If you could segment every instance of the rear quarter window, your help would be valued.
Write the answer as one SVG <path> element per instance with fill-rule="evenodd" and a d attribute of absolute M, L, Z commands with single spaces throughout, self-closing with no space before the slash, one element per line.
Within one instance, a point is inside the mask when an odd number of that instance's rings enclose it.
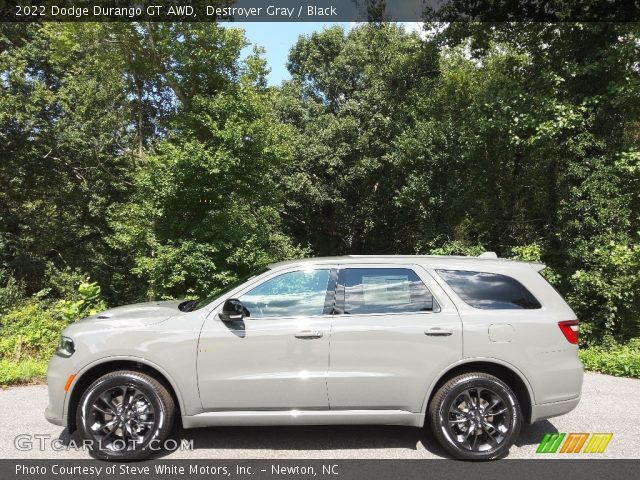
<path fill-rule="evenodd" d="M 518 281 L 511 277 L 499 274 L 482 272 L 457 270 L 436 270 L 443 279 L 465 303 L 475 308 L 482 309 L 538 309 L 542 306 L 535 297 Z"/>

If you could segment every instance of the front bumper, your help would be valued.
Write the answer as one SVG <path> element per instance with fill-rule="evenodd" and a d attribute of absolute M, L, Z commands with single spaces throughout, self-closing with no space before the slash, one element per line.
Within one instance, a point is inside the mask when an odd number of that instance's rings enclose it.
<path fill-rule="evenodd" d="M 67 416 L 65 410 L 65 404 L 67 393 L 65 390 L 65 385 L 70 375 L 74 373 L 72 362 L 67 358 L 62 358 L 54 355 L 49 362 L 47 376 L 48 391 L 49 403 L 45 411 L 45 416 L 46 420 L 55 425 L 67 427 Z"/>
<path fill-rule="evenodd" d="M 570 412 L 577 406 L 581 398 L 581 394 L 576 397 L 568 400 L 556 402 L 534 405 L 532 406 L 531 423 L 553 417 L 563 415 Z"/>
<path fill-rule="evenodd" d="M 55 425 L 63 427 L 67 427 L 67 419 L 65 415 L 59 416 L 53 409 L 50 403 L 45 410 L 45 417 L 48 422 Z"/>

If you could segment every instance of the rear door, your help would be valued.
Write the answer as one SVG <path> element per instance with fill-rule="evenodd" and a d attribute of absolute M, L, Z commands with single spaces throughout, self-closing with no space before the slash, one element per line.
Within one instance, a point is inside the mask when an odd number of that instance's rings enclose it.
<path fill-rule="evenodd" d="M 417 265 L 360 264 L 341 266 L 336 296 L 337 314 L 333 319 L 328 382 L 330 409 L 398 409 L 419 413 L 428 387 L 444 369 L 462 358 L 462 330 L 460 318 L 453 303 L 425 269 Z"/>

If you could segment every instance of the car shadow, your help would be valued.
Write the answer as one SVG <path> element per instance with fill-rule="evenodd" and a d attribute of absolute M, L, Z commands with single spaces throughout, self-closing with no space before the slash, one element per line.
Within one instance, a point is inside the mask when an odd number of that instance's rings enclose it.
<path fill-rule="evenodd" d="M 78 435 L 76 434 L 78 433 L 70 434 L 70 433 L 67 427 L 63 429 L 58 437 L 58 440 L 62 446 L 67 447 L 71 445 L 72 440 L 78 444 L 80 440 Z"/>
<path fill-rule="evenodd" d="M 525 424 L 522 428 L 518 439 L 514 444 L 519 447 L 531 445 L 539 445 L 546 433 L 558 433 L 558 429 L 553 424 L 547 420 L 543 420 L 532 424 Z"/>
<path fill-rule="evenodd" d="M 182 441 L 191 442 L 195 451 L 202 449 L 245 450 L 257 450 L 266 449 L 274 451 L 297 450 L 345 450 L 397 448 L 415 450 L 423 448 L 435 455 L 448 458 L 448 454 L 441 448 L 426 429 L 400 426 L 274 426 L 270 427 L 213 427 L 184 430 L 179 428 L 173 436 L 179 445 Z M 172 453 L 163 451 L 154 456 L 160 458 Z"/>
<path fill-rule="evenodd" d="M 418 450 L 423 448 L 434 455 L 443 458 L 452 458 L 437 442 L 428 429 L 402 426 L 346 426 L 281 426 L 259 427 L 213 427 L 190 429 L 176 428 L 171 437 L 179 447 L 182 442 L 191 443 L 194 451 L 203 450 L 264 450 L 279 451 L 294 450 L 298 451 L 329 450 L 398 449 Z M 539 444 L 546 433 L 554 433 L 559 430 L 546 420 L 529 425 L 523 425 L 520 435 L 515 445 L 519 447 Z M 58 437 L 62 444 L 68 446 L 73 438 L 76 443 L 81 444 L 76 432 L 72 436 L 65 428 Z M 155 458 L 162 458 L 173 454 L 172 450 L 159 450 L 151 456 Z"/>
<path fill-rule="evenodd" d="M 183 442 L 192 444 L 194 451 L 213 449 L 236 450 L 259 450 L 263 449 L 274 450 L 344 450 L 400 448 L 414 450 L 423 448 L 433 454 L 441 457 L 450 458 L 426 429 L 400 426 L 280 426 L 258 427 L 213 427 L 190 429 L 176 428 L 171 437 L 179 447 Z M 73 442 L 79 446 L 82 442 L 76 431 L 71 435 L 66 427 L 60 434 L 58 438 L 62 445 L 69 447 Z M 151 458 L 162 458 L 172 454 L 173 450 L 162 449 L 154 453 Z"/>

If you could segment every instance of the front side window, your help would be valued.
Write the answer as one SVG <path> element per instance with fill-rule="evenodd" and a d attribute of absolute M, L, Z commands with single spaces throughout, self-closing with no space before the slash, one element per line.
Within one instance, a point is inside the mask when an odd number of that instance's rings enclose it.
<path fill-rule="evenodd" d="M 413 270 L 402 268 L 349 268 L 344 271 L 343 277 L 344 291 L 344 314 L 405 313 L 434 312 L 434 301 L 433 297 L 428 289 Z"/>
<path fill-rule="evenodd" d="M 266 281 L 238 298 L 249 311 L 251 318 L 295 317 L 323 315 L 325 301 L 330 274 L 330 269 L 322 269 L 318 270 L 304 270 L 285 273 Z"/>
<path fill-rule="evenodd" d="M 508 276 L 492 273 L 456 270 L 437 270 L 437 272 L 462 300 L 470 306 L 480 309 L 538 309 L 542 307 L 537 299 L 519 282 L 513 278 Z"/>

